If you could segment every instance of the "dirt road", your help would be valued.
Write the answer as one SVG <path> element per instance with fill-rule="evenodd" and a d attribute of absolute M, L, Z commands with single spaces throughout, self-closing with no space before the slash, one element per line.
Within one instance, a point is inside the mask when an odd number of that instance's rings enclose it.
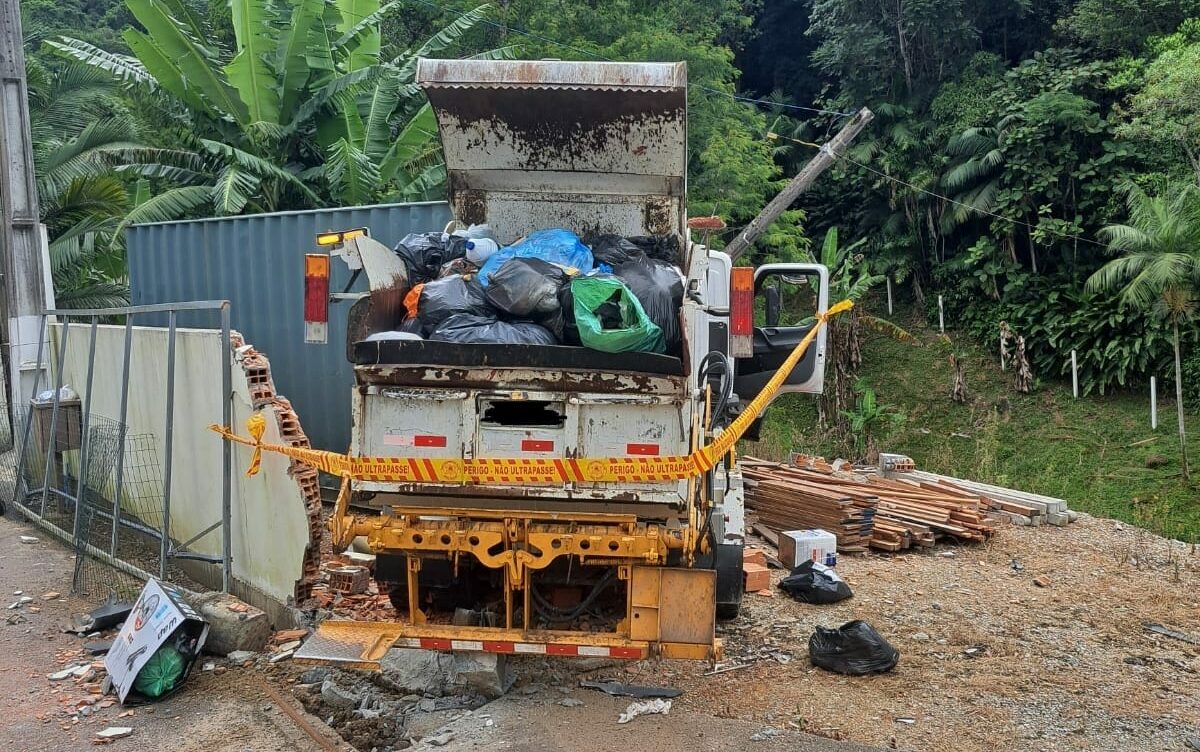
<path fill-rule="evenodd" d="M 11 751 L 32 752 L 94 749 L 95 732 L 114 725 L 134 728 L 133 735 L 111 746 L 149 752 L 303 752 L 326 749 L 349 750 L 333 732 L 324 728 L 329 748 L 316 743 L 289 715 L 285 704 L 298 708 L 294 701 L 279 704 L 241 669 L 229 669 L 222 674 L 194 670 L 185 689 L 159 704 L 134 708 L 131 716 L 117 717 L 127 710 L 117 703 L 104 708 L 90 706 L 88 715 L 73 722 L 71 711 L 89 695 L 71 680 L 51 682 L 46 675 L 63 667 L 60 655 L 79 649 L 82 639 L 61 632 L 75 614 L 86 612 L 95 605 L 69 597 L 74 556 L 35 528 L 0 517 L 0 588 L 5 607 L 18 600 L 17 590 L 34 599 L 29 605 L 0 612 L 0 671 L 6 685 L 0 695 L 0 742 Z M 20 543 L 21 535 L 38 537 L 37 544 Z M 57 592 L 62 596 L 48 600 L 42 596 Z"/>
<path fill-rule="evenodd" d="M 1004 526 L 988 544 L 896 555 L 844 557 L 837 567 L 855 590 L 854 598 L 828 607 L 796 603 L 777 591 L 774 597 L 748 596 L 743 616 L 722 628 L 728 659 L 745 667 L 711 676 L 708 664 L 651 660 L 603 667 L 588 676 L 683 689 L 668 715 L 647 716 L 619 726 L 615 719 L 630 701 L 579 688 L 577 664 L 548 668 L 528 659 L 515 665 L 520 679 L 513 693 L 473 711 L 414 712 L 405 718 L 394 748 L 436 737 L 446 749 L 581 752 L 646 748 L 699 752 L 734 748 L 844 752 L 889 748 L 927 752 L 981 752 L 1003 747 L 1054 752 L 1188 749 L 1189 739 L 1200 745 L 1200 555 L 1194 548 L 1116 522 L 1085 517 L 1065 529 Z M 262 687 L 267 680 L 294 711 L 293 692 L 311 704 L 316 687 L 295 684 L 304 667 L 276 664 L 266 671 L 232 667 L 224 672 L 197 672 L 179 695 L 118 720 L 118 704 L 72 723 L 69 710 L 81 699 L 78 688 L 45 678 L 80 641 L 58 629 L 87 605 L 68 598 L 72 556 L 29 527 L 0 519 L 0 593 L 26 592 L 36 602 L 3 613 L 16 623 L 0 622 L 0 673 L 8 679 L 0 704 L 5 723 L 0 738 L 13 750 L 89 749 L 95 731 L 117 723 L 135 727 L 134 737 L 116 744 L 147 750 L 322 750 Z M 890 674 L 850 678 L 814 669 L 807 660 L 807 639 L 816 625 L 833 626 L 855 618 L 868 620 L 902 652 L 900 665 Z M 372 748 L 371 726 L 364 719 L 353 739 L 363 752 Z M 345 673 L 340 683 L 371 682 L 369 677 Z M 20 544 L 19 534 L 39 536 L 37 545 Z M 300 716 L 310 726 L 330 732 L 312 716 Z M 65 597 L 43 600 L 52 589 Z"/>

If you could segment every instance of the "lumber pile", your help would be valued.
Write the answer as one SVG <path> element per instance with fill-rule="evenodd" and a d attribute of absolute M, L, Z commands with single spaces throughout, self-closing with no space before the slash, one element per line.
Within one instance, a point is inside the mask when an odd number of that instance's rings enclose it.
<path fill-rule="evenodd" d="M 790 530 L 820 528 L 836 535 L 839 552 L 860 552 L 866 550 L 872 537 L 875 513 L 874 494 L 862 488 L 833 486 L 822 482 L 824 475 L 816 479 L 810 471 L 752 458 L 743 458 L 740 462 L 746 487 L 746 507 L 755 513 L 759 522 L 776 532 Z"/>
<path fill-rule="evenodd" d="M 866 547 L 889 551 L 931 546 L 939 539 L 948 538 L 963 542 L 983 541 L 992 534 L 995 525 L 987 516 L 989 502 L 982 495 L 946 484 L 899 477 L 883 477 L 877 473 L 863 474 L 839 471 L 819 458 L 796 458 L 801 467 L 747 458 L 742 459 L 743 474 L 746 480 L 746 504 L 762 524 L 776 531 L 821 527 L 837 536 L 839 552 L 861 551 Z"/>

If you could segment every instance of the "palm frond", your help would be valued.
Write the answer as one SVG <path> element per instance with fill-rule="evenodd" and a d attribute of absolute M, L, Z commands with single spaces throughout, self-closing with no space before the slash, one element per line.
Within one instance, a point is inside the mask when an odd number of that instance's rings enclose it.
<path fill-rule="evenodd" d="M 151 197 L 140 203 L 126 213 L 115 231 L 118 236 L 131 225 L 168 221 L 181 218 L 210 203 L 213 195 L 211 186 L 196 185 L 173 188 Z"/>
<path fill-rule="evenodd" d="M 130 291 L 128 286 L 119 282 L 103 281 L 65 289 L 56 289 L 55 298 L 56 306 L 63 309 L 91 309 L 118 308 L 128 306 L 130 301 Z"/>
<path fill-rule="evenodd" d="M 137 58 L 109 52 L 81 40 L 68 37 L 60 37 L 56 40 L 48 39 L 43 43 L 64 58 L 78 61 L 113 76 L 116 80 L 126 83 L 142 84 L 152 87 L 156 85 L 155 79 Z"/>

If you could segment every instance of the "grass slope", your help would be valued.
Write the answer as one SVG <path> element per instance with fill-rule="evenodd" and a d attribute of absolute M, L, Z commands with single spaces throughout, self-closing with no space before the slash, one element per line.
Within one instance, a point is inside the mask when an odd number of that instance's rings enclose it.
<path fill-rule="evenodd" d="M 967 355 L 966 379 L 971 401 L 960 406 L 949 399 L 952 377 L 948 347 L 923 321 L 912 317 L 902 322 L 919 340 L 908 344 L 872 334 L 864 350 L 863 374 L 883 403 L 893 404 L 908 417 L 902 425 L 878 441 L 881 450 L 910 455 L 921 469 L 1064 498 L 1072 509 L 1127 521 L 1163 535 L 1191 542 L 1200 541 L 1200 415 L 1188 414 L 1193 483 L 1182 481 L 1174 403 L 1160 394 L 1158 430 L 1150 429 L 1148 392 L 1144 388 L 1132 393 L 1072 399 L 1070 383 L 1042 382 L 1031 395 L 1017 394 L 994 356 L 957 338 L 954 349 Z M 816 431 L 816 400 L 808 395 L 787 395 L 773 404 L 759 442 L 743 442 L 742 452 L 782 460 L 793 450 L 836 458 L 846 452 Z M 1152 455 L 1167 460 L 1162 467 L 1148 468 L 1145 461 Z"/>

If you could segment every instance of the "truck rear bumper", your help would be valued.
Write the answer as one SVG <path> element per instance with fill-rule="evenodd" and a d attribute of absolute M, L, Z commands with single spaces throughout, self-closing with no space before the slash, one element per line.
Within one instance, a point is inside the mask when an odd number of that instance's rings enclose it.
<path fill-rule="evenodd" d="M 675 659 L 718 660 L 722 657 L 720 640 L 707 644 L 680 643 L 634 640 L 619 634 L 557 631 L 527 631 L 512 629 L 430 625 L 415 626 L 397 622 L 363 622 L 330 620 L 322 623 L 318 629 L 293 656 L 294 660 L 304 663 L 371 670 L 378 670 L 383 657 L 390 648 L 409 648 L 442 651 L 483 652 L 504 654 L 573 657 L 601 657 L 636 660 L 656 655 Z"/>

